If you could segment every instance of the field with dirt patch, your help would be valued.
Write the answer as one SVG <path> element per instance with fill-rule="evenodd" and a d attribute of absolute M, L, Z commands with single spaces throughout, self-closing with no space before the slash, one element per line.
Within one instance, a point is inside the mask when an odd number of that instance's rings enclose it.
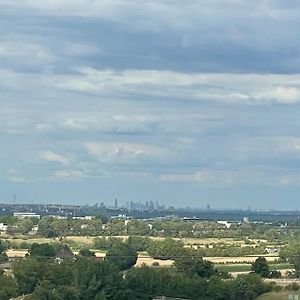
<path fill-rule="evenodd" d="M 137 267 L 141 267 L 144 264 L 148 266 L 153 266 L 153 263 L 158 263 L 160 267 L 171 267 L 174 261 L 172 260 L 165 260 L 153 259 L 151 256 L 147 257 L 143 255 L 144 256 L 139 256 L 137 260 L 136 265 Z"/>
<path fill-rule="evenodd" d="M 25 257 L 25 255 L 29 252 L 26 250 L 14 249 L 10 249 L 6 251 L 6 255 L 7 254 L 9 258 L 24 257 Z"/>
<path fill-rule="evenodd" d="M 210 261 L 216 264 L 228 264 L 241 263 L 245 264 L 249 263 L 253 263 L 258 257 L 263 256 L 265 257 L 268 262 L 274 262 L 278 260 L 278 256 L 271 256 L 261 255 L 257 255 L 255 256 L 249 256 L 231 257 L 205 257 L 205 259 Z"/>
<path fill-rule="evenodd" d="M 272 293 L 268 293 L 260 296 L 255 300 L 287 300 L 289 299 L 289 295 L 298 295 L 300 300 L 300 292 L 280 292 L 274 293 L 276 292 L 270 292 Z"/>

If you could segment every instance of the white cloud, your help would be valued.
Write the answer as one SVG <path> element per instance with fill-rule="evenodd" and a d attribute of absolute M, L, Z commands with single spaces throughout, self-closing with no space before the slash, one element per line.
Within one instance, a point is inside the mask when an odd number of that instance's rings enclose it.
<path fill-rule="evenodd" d="M 259 92 L 254 96 L 258 99 L 267 100 L 265 99 L 275 100 L 273 101 L 289 104 L 300 102 L 300 89 L 295 87 L 283 86 L 276 86 L 274 87 L 269 89 L 265 91 Z"/>
<path fill-rule="evenodd" d="M 10 176 L 9 179 L 9 181 L 16 182 L 24 182 L 25 181 L 23 177 L 17 176 Z"/>
<path fill-rule="evenodd" d="M 300 74 L 286 75 L 243 74 L 221 73 L 186 73 L 163 70 L 127 70 L 123 71 L 103 70 L 99 70 L 91 68 L 81 68 L 78 75 L 73 75 L 61 78 L 55 84 L 58 88 L 82 92 L 101 94 L 111 93 L 112 96 L 118 93 L 142 95 L 146 94 L 161 97 L 177 98 L 205 101 L 216 101 L 228 103 L 242 103 L 246 104 L 251 103 L 264 103 L 275 102 L 285 104 L 300 103 L 300 91 L 297 86 L 300 82 Z"/>
<path fill-rule="evenodd" d="M 209 170 L 209 169 L 198 171 L 191 173 L 162 174 L 160 177 L 161 180 L 167 182 L 182 183 L 186 183 L 207 186 L 221 187 L 228 186 L 262 186 L 260 185 L 278 187 L 287 186 L 300 186 L 300 175 L 293 171 L 270 168 L 252 168 L 250 167 L 246 169 L 226 170 Z"/>
<path fill-rule="evenodd" d="M 5 61 L 7 63 L 19 65 L 29 65 L 33 66 L 40 65 L 49 65 L 55 61 L 55 57 L 48 48 L 44 46 L 39 44 L 32 40 L 27 40 L 17 41 L 23 37 L 18 36 L 12 36 L 5 38 L 9 40 L 0 39 L 0 58 L 3 60 L 2 65 Z"/>
<path fill-rule="evenodd" d="M 293 159 L 293 157 L 300 157 L 300 138 L 296 137 L 288 136 L 270 136 L 268 137 L 256 137 L 240 138 L 236 140 L 233 149 L 232 154 L 236 159 L 238 161 L 245 161 L 252 162 L 258 159 L 259 160 L 281 159 L 283 161 L 287 159 Z"/>
<path fill-rule="evenodd" d="M 39 131 L 47 131 L 53 129 L 53 125 L 46 123 L 40 123 L 36 125 L 36 129 Z"/>
<path fill-rule="evenodd" d="M 177 174 L 164 174 L 160 176 L 161 180 L 164 181 L 175 182 L 179 182 L 196 183 L 206 185 L 231 185 L 235 183 L 237 183 L 238 179 L 237 172 L 227 171 L 204 170 L 200 170 L 202 171 L 197 171 L 193 173 Z"/>
<path fill-rule="evenodd" d="M 121 97 L 126 100 L 139 97 L 151 96 L 154 100 L 158 100 L 162 97 L 171 100 L 211 101 L 224 103 L 253 104 L 278 103 L 283 104 L 290 104 L 300 103 L 300 74 L 271 75 L 259 74 L 205 73 L 186 73 L 163 70 L 128 70 L 120 71 L 83 68 L 77 73 L 72 73 L 63 75 L 49 74 L 16 73 L 11 70 L 0 69 L 0 87 L 14 91 L 22 91 L 31 95 L 33 91 L 51 99 L 59 93 L 72 92 L 92 94 L 107 100 L 114 100 Z M 64 122 L 66 127 L 83 127 L 87 125 L 81 120 L 70 115 Z M 114 117 L 114 121 L 127 121 L 123 115 L 119 114 Z M 144 116 L 137 117 L 135 121 L 140 121 Z M 96 121 L 89 119 L 89 123 Z"/>
<path fill-rule="evenodd" d="M 56 162 L 60 163 L 64 165 L 69 165 L 70 163 L 70 158 L 66 156 L 59 154 L 56 153 L 51 151 L 40 151 L 39 153 L 39 157 L 44 160 L 49 161 Z"/>
<path fill-rule="evenodd" d="M 80 170 L 60 170 L 56 172 L 55 173 L 55 178 L 60 179 L 66 179 L 70 180 L 75 179 L 80 179 L 84 177 L 84 173 Z"/>
<path fill-rule="evenodd" d="M 24 177 L 20 176 L 16 170 L 14 169 L 8 169 L 7 172 L 8 176 L 8 180 L 12 182 L 18 182 L 20 183 L 25 181 Z"/>
<path fill-rule="evenodd" d="M 91 121 L 89 119 L 88 117 L 85 121 L 87 121 L 85 125 L 85 122 L 83 122 L 74 118 L 68 118 L 67 120 L 63 122 L 63 126 L 67 128 L 74 129 L 82 129 L 87 128 L 87 124 Z"/>
<path fill-rule="evenodd" d="M 131 162 L 136 161 L 140 159 L 155 158 L 160 158 L 166 155 L 166 151 L 162 148 L 151 145 L 130 143 L 86 143 L 85 146 L 89 153 L 99 159 L 99 161 L 105 162 L 109 162 L 118 161 L 126 163 L 127 162 Z"/>

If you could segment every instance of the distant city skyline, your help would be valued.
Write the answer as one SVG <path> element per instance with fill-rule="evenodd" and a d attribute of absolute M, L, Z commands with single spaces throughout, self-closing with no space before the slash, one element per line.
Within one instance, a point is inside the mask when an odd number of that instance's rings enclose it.
<path fill-rule="evenodd" d="M 217 1 L 135 1 L 76 0 L 30 1 L 0 0 L 0 202 L 11 202 L 15 193 L 20 203 L 69 203 L 86 204 L 118 199 L 118 204 L 129 201 L 158 201 L 167 206 L 192 207 L 233 208 L 282 209 L 287 210 L 300 209 L 300 132 L 300 66 L 299 61 L 300 3 L 293 1 L 251 1 L 241 0 L 225 2 Z"/>

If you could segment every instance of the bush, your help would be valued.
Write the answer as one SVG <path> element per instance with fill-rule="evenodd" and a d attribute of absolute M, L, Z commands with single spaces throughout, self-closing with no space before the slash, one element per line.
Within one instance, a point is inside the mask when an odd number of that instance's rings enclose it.
<path fill-rule="evenodd" d="M 137 251 L 146 251 L 147 248 L 149 244 L 150 240 L 148 237 L 133 236 L 129 236 L 128 240 L 128 244 L 132 247 L 131 248 Z"/>
<path fill-rule="evenodd" d="M 96 253 L 87 248 L 84 248 L 80 250 L 78 254 L 79 256 L 88 257 L 93 257 L 97 256 L 94 254 Z"/>
<path fill-rule="evenodd" d="M 55 257 L 56 252 L 54 247 L 51 245 L 46 243 L 42 244 L 33 243 L 30 248 L 29 252 L 31 256 L 40 257 L 50 258 L 51 257 Z"/>
<path fill-rule="evenodd" d="M 270 278 L 281 278 L 281 272 L 276 270 L 274 270 L 270 272 L 269 277 Z"/>
<path fill-rule="evenodd" d="M 106 259 L 111 262 L 118 266 L 120 270 L 126 270 L 131 268 L 136 263 L 137 259 L 138 256 L 136 251 L 131 248 L 128 244 L 122 243 L 117 243 L 119 244 L 114 244 L 111 249 L 107 251 L 106 255 Z"/>
<path fill-rule="evenodd" d="M 258 274 L 263 277 L 269 277 L 270 273 L 269 265 L 268 264 L 265 258 L 266 257 L 258 257 L 252 265 L 251 269 L 254 273 Z"/>
<path fill-rule="evenodd" d="M 183 243 L 180 241 L 175 240 L 170 238 L 167 238 L 162 241 L 156 241 L 150 240 L 147 249 L 148 254 L 154 258 L 159 259 L 167 260 L 168 259 L 174 259 L 175 257 L 179 257 L 183 255 L 184 255 L 185 250 L 183 247 Z"/>

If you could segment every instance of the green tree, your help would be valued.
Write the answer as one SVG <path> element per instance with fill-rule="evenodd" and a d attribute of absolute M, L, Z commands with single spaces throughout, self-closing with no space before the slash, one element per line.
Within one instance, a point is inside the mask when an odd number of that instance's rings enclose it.
<path fill-rule="evenodd" d="M 63 299 L 57 290 L 49 281 L 45 280 L 43 281 L 41 281 L 37 287 L 34 292 L 30 297 L 31 300 L 63 300 Z"/>
<path fill-rule="evenodd" d="M 114 245 L 107 251 L 106 255 L 106 259 L 111 262 L 118 266 L 120 270 L 126 270 L 131 268 L 136 263 L 138 255 L 136 251 L 129 246 L 128 244 L 122 243 L 118 243 Z"/>
<path fill-rule="evenodd" d="M 129 236 L 128 239 L 128 243 L 132 249 L 133 249 L 137 251 L 146 251 L 147 248 L 149 244 L 150 240 L 151 239 L 147 237 L 135 236 Z"/>
<path fill-rule="evenodd" d="M 286 247 L 281 250 L 280 255 L 281 258 L 286 259 L 292 264 L 293 264 L 295 271 L 295 276 L 298 278 L 300 278 L 300 242 L 297 238 L 297 240 L 292 240 Z"/>
<path fill-rule="evenodd" d="M 124 291 L 122 285 L 123 279 L 121 274 L 116 266 L 108 261 L 99 262 L 82 257 L 73 263 L 73 283 L 78 289 L 80 291 L 81 299 L 94 299 L 99 293 L 103 292 L 108 299 L 122 299 L 122 295 Z"/>
<path fill-rule="evenodd" d="M 30 218 L 27 218 L 23 219 L 18 223 L 17 228 L 18 232 L 19 232 L 24 235 L 25 235 L 30 231 L 31 231 L 34 225 L 34 223 L 32 219 Z"/>
<path fill-rule="evenodd" d="M 41 235 L 45 237 L 56 237 L 60 234 L 54 229 L 53 225 L 54 219 L 53 217 L 45 217 L 41 219 L 38 224 L 38 230 Z"/>
<path fill-rule="evenodd" d="M 95 218 L 100 220 L 102 224 L 107 224 L 109 220 L 108 216 L 104 214 L 100 214 L 96 216 L 97 217 Z"/>
<path fill-rule="evenodd" d="M 265 258 L 266 257 L 258 257 L 252 265 L 251 267 L 251 271 L 252 271 L 257 274 L 258 274 L 263 277 L 269 277 L 270 273 L 270 269 L 268 264 Z"/>
<path fill-rule="evenodd" d="M 8 276 L 5 275 L 3 270 L 0 270 L 0 298 L 1 300 L 5 300 L 9 299 L 18 295 L 18 288 L 16 280 L 12 277 Z"/>
<path fill-rule="evenodd" d="M 7 246 L 4 242 L 0 241 L 0 263 L 2 263 L 8 261 L 8 257 L 5 251 L 7 248 Z"/>
<path fill-rule="evenodd" d="M 96 253 L 87 248 L 84 248 L 80 250 L 78 254 L 79 256 L 88 257 L 93 257 L 97 256 L 94 254 Z"/>
<path fill-rule="evenodd" d="M 57 289 L 57 290 L 59 294 L 62 298 L 64 300 L 79 300 L 80 298 L 80 294 L 79 290 L 75 287 L 71 286 L 59 286 Z"/>
<path fill-rule="evenodd" d="M 23 259 L 13 262 L 13 272 L 19 288 L 19 292 L 22 294 L 28 294 L 33 292 L 39 281 L 43 279 L 46 273 L 49 268 L 49 262 L 44 260 L 38 260 L 30 258 L 26 258 L 28 259 Z"/>
<path fill-rule="evenodd" d="M 259 295 L 269 292 L 272 288 L 271 285 L 264 284 L 259 275 L 255 274 L 252 274 L 248 275 L 239 275 L 235 281 L 234 280 L 232 289 L 234 294 L 234 299 L 238 300 L 242 299 L 247 300 L 252 300 L 256 299 Z"/>
<path fill-rule="evenodd" d="M 196 274 L 201 277 L 209 277 L 213 275 L 218 275 L 218 271 L 214 268 L 214 265 L 209 261 L 205 260 L 204 261 L 202 257 L 197 256 L 196 252 L 192 252 L 185 251 L 185 255 L 184 256 L 175 258 L 174 265 L 180 273 L 181 271 L 189 276 L 192 276 Z"/>
<path fill-rule="evenodd" d="M 161 259 L 173 259 L 176 257 L 183 256 L 185 253 L 183 246 L 183 242 L 178 240 L 175 240 L 171 238 L 167 238 L 162 241 L 156 241 L 150 240 L 147 249 L 147 253 L 154 258 Z"/>
<path fill-rule="evenodd" d="M 29 249 L 30 256 L 34 257 L 43 258 L 51 258 L 55 257 L 56 253 L 55 247 L 47 243 L 42 244 L 34 243 L 31 246 L 30 251 Z"/>

